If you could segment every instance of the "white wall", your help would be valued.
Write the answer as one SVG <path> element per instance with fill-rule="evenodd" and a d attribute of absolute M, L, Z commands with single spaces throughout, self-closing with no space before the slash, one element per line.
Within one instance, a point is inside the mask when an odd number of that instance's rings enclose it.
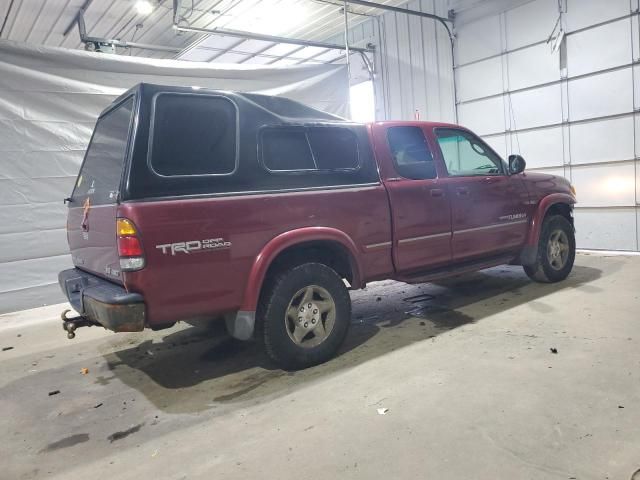
<path fill-rule="evenodd" d="M 376 31 L 379 36 L 376 64 L 379 79 L 376 98 L 379 104 L 378 119 L 410 120 L 419 116 L 420 120 L 455 121 L 455 116 L 451 43 L 444 27 L 434 20 L 398 13 L 389 12 L 379 17 Z M 442 0 L 419 0 L 410 2 L 405 6 L 409 9 L 431 13 L 447 17 L 446 2 Z"/>
<path fill-rule="evenodd" d="M 577 189 L 579 202 L 575 211 L 578 246 L 584 248 L 639 250 L 638 238 L 640 179 L 638 156 L 640 145 L 640 118 L 635 112 L 640 111 L 640 32 L 637 0 L 568 0 L 562 23 L 567 34 L 559 52 L 553 53 L 545 42 L 558 17 L 558 0 L 534 0 L 481 18 L 456 27 L 456 74 L 459 122 L 479 133 L 502 155 L 519 152 L 525 157 L 529 170 L 561 174 L 571 180 Z"/>

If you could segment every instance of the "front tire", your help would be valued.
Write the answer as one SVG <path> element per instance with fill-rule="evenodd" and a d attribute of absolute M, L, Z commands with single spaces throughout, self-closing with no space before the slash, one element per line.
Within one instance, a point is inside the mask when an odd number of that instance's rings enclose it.
<path fill-rule="evenodd" d="M 554 283 L 564 280 L 572 270 L 575 258 L 575 238 L 573 226 L 565 217 L 558 215 L 546 217 L 543 223 L 535 263 L 531 265 L 525 265 L 524 269 L 526 273 L 532 280 L 543 283 Z"/>
<path fill-rule="evenodd" d="M 258 317 L 262 324 L 264 342 L 267 354 L 283 369 L 292 370 L 305 368 L 324 362 L 333 357 L 345 338 L 349 327 L 351 315 L 351 303 L 348 291 L 341 277 L 332 269 L 321 263 L 307 263 L 284 270 L 275 276 L 262 296 L 258 312 Z"/>

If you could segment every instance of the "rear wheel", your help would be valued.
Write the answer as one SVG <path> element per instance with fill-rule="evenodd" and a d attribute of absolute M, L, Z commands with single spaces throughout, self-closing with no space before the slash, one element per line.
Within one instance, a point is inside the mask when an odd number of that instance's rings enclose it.
<path fill-rule="evenodd" d="M 350 322 L 351 312 L 351 304 L 349 294 L 342 279 L 334 270 L 320 263 L 307 263 L 284 270 L 272 280 L 262 298 L 258 314 L 262 322 L 264 342 L 268 355 L 281 367 L 287 369 L 301 369 L 324 362 L 334 356 L 346 336 Z"/>
<path fill-rule="evenodd" d="M 526 274 L 535 281 L 546 283 L 551 283 L 563 280 L 568 276 L 572 269 L 575 257 L 575 239 L 573 227 L 565 217 L 558 215 L 546 217 L 543 223 L 535 263 L 524 267 Z"/>

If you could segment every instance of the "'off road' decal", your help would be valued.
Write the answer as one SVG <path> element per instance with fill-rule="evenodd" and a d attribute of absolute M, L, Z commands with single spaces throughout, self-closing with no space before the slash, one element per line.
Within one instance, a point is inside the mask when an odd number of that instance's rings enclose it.
<path fill-rule="evenodd" d="M 169 254 L 174 256 L 178 253 L 183 253 L 188 254 L 230 248 L 232 244 L 228 241 L 226 241 L 222 238 L 215 238 L 217 239 L 194 240 L 160 245 L 156 245 L 156 248 L 161 250 L 163 254 Z"/>

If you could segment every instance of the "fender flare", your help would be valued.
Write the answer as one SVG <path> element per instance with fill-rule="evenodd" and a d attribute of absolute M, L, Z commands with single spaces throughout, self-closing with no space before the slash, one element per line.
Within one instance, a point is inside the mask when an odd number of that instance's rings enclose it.
<path fill-rule="evenodd" d="M 527 245 L 532 246 L 537 246 L 538 241 L 541 230 L 542 223 L 547 212 L 551 206 L 561 203 L 571 205 L 575 204 L 576 202 L 575 198 L 568 194 L 562 193 L 553 193 L 542 198 L 542 199 L 538 204 L 531 220 L 527 241 Z"/>
<path fill-rule="evenodd" d="M 548 211 L 553 205 L 561 203 L 571 205 L 577 203 L 574 197 L 565 193 L 554 193 L 543 197 L 538 204 L 529 225 L 529 230 L 526 242 L 520 254 L 519 263 L 523 265 L 533 265 L 536 261 L 538 250 L 538 243 L 543 221 Z"/>
<path fill-rule="evenodd" d="M 361 285 L 362 273 L 357 246 L 347 234 L 340 230 L 328 227 L 304 227 L 285 232 L 273 238 L 263 247 L 255 259 L 250 271 L 244 293 L 241 311 L 256 311 L 262 285 L 268 269 L 276 257 L 287 248 L 303 243 L 313 241 L 332 241 L 338 243 L 348 252 L 353 274 L 353 286 Z"/>

